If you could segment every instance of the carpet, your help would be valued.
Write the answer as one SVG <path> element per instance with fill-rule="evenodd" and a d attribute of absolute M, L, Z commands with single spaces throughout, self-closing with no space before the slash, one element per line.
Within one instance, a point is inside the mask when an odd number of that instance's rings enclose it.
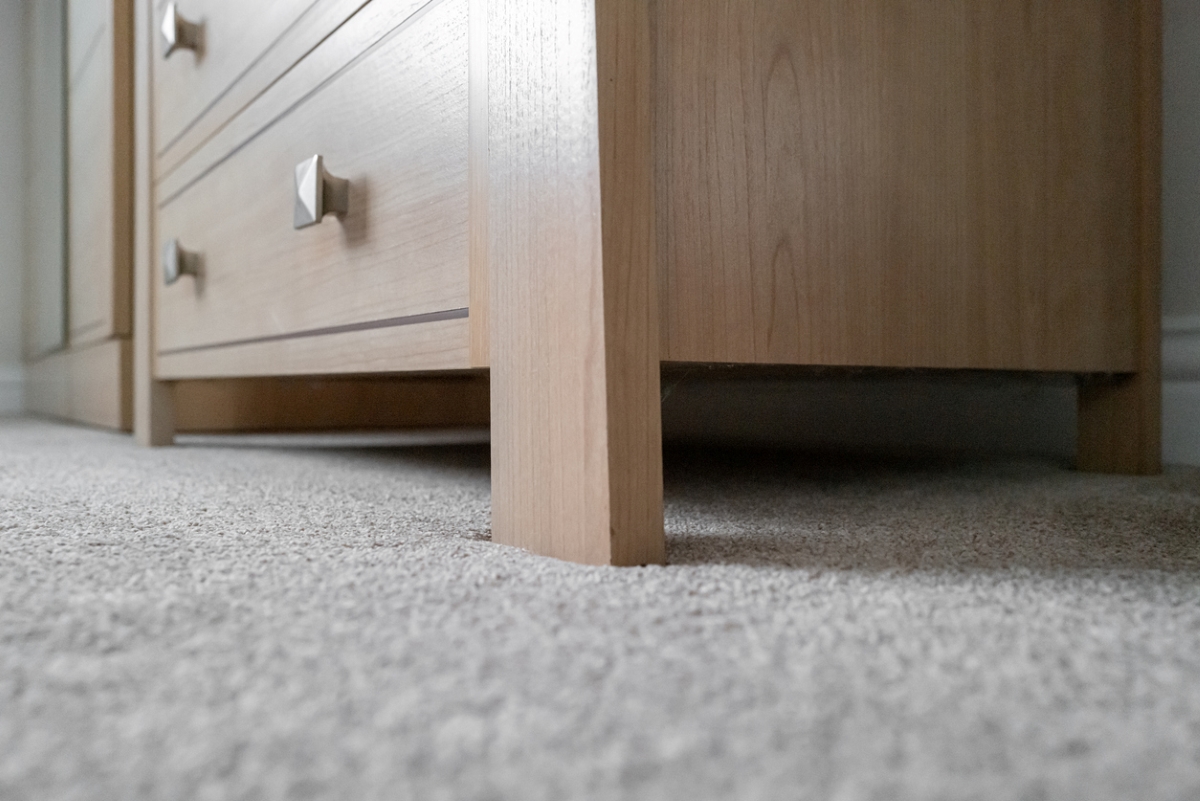
<path fill-rule="evenodd" d="M 191 440 L 179 448 L 143 451 L 126 436 L 30 420 L 0 420 L 0 800 L 72 799 L 687 799 L 1200 799 L 1200 470 L 1176 468 L 1150 479 L 1081 475 L 1053 462 L 955 458 L 894 460 L 731 450 L 669 449 L 665 460 L 669 566 L 639 569 L 586 568 L 547 560 L 489 542 L 487 445 L 396 439 L 388 445 Z"/>

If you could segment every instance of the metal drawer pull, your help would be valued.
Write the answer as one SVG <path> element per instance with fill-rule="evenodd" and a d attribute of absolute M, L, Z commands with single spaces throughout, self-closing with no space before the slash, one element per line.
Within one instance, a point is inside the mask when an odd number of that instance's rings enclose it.
<path fill-rule="evenodd" d="M 349 196 L 349 181 L 333 176 L 326 171 L 322 156 L 316 155 L 295 166 L 295 177 L 294 228 L 298 230 L 320 223 L 326 214 L 334 214 L 340 218 L 348 214 Z"/>
<path fill-rule="evenodd" d="M 161 31 L 163 38 L 163 58 L 168 58 L 178 50 L 185 50 L 199 51 L 201 47 L 203 31 L 201 26 L 186 19 L 179 14 L 176 2 L 170 2 L 165 10 Z"/>
<path fill-rule="evenodd" d="M 181 247 L 178 239 L 170 239 L 164 247 L 163 256 L 163 272 L 166 285 L 174 284 L 183 275 L 199 276 L 200 270 L 200 255 L 186 251 Z"/>

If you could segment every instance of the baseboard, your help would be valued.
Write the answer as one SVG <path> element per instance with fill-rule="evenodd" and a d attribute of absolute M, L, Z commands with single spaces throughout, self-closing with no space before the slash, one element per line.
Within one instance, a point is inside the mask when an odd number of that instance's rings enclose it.
<path fill-rule="evenodd" d="M 1163 386 L 1163 449 L 1164 461 L 1169 464 L 1200 466 L 1200 380 L 1190 381 L 1166 381 Z"/>
<path fill-rule="evenodd" d="M 1200 314 L 1190 316 L 1168 316 L 1163 319 L 1163 372 L 1164 380 L 1170 382 L 1187 382 L 1200 381 Z"/>
<path fill-rule="evenodd" d="M 1167 464 L 1200 465 L 1200 315 L 1186 316 L 1168 316 L 1163 319 L 1163 457 Z"/>
<path fill-rule="evenodd" d="M 0 415 L 20 414 L 24 409 L 24 372 L 22 367 L 17 366 L 0 367 Z"/>

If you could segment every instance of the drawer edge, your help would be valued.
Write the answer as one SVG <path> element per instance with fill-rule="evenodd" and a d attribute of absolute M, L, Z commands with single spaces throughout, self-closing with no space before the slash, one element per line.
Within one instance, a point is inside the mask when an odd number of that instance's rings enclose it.
<path fill-rule="evenodd" d="M 202 378 L 427 372 L 470 369 L 470 323 L 466 315 L 457 318 L 426 323 L 271 340 L 156 355 L 155 377 L 161 380 L 180 380 Z"/>

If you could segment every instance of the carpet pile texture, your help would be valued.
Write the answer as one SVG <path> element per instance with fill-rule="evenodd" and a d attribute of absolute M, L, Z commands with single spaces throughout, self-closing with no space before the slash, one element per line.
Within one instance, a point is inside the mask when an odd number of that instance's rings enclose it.
<path fill-rule="evenodd" d="M 1200 470 L 1175 468 L 1159 479 L 1092 476 L 1040 461 L 890 461 L 685 449 L 668 451 L 666 491 L 669 567 L 602 570 L 559 563 L 490 543 L 487 446 L 241 447 L 218 440 L 151 452 L 123 436 L 17 418 L 0 422 L 0 800 L 178 799 L 687 799 L 1141 799 L 1200 799 Z"/>

